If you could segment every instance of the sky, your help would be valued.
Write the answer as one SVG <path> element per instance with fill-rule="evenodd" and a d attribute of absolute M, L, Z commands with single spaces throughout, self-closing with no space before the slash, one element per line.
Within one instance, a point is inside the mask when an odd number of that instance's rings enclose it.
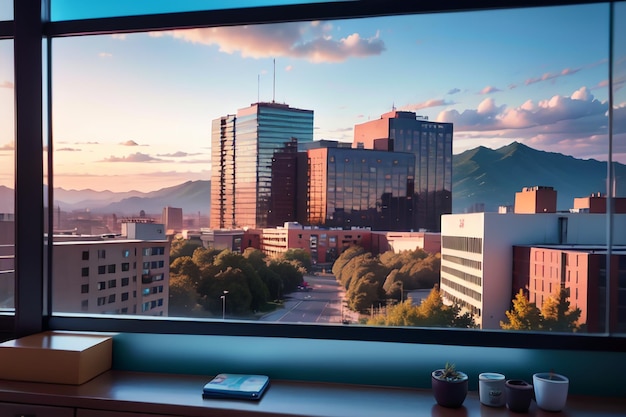
<path fill-rule="evenodd" d="M 192 180 L 209 180 L 211 121 L 258 101 L 274 101 L 314 111 L 314 138 L 352 142 L 354 125 L 377 118 L 392 109 L 413 111 L 432 120 L 454 123 L 454 154 L 480 146 L 496 148 L 518 141 L 539 150 L 562 153 L 576 158 L 606 160 L 608 148 L 608 4 L 309 22 L 63 38 L 52 42 L 52 70 L 53 136 L 55 187 L 119 191 L 150 191 Z M 13 186 L 13 152 L 14 148 L 12 42 L 0 40 L 0 185 Z M 618 27 L 614 69 L 614 159 L 626 164 L 626 45 L 624 29 Z M 626 22 L 626 7 L 620 2 L 617 14 Z"/>

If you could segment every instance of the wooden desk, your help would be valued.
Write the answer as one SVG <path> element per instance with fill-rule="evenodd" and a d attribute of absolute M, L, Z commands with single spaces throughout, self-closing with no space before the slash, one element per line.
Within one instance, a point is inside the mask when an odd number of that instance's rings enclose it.
<path fill-rule="evenodd" d="M 492 408 L 481 405 L 476 392 L 470 392 L 462 409 L 446 409 L 436 404 L 429 390 L 286 381 L 273 381 L 262 399 L 257 402 L 238 400 L 203 400 L 201 394 L 202 388 L 211 376 L 174 375 L 109 371 L 90 381 L 79 386 L 9 381 L 0 381 L 0 417 L 22 415 L 65 417 L 69 416 L 84 417 L 199 416 L 240 417 L 268 416 L 287 417 L 410 417 L 518 417 L 526 415 L 532 417 L 626 417 L 626 399 L 570 396 L 565 411 L 556 413 L 538 410 L 534 401 L 528 414 L 511 413 L 507 408 Z"/>

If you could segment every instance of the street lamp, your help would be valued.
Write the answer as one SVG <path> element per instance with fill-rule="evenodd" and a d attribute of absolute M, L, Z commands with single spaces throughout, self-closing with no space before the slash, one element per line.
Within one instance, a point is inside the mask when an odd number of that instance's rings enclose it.
<path fill-rule="evenodd" d="M 223 291 L 223 295 L 219 297 L 222 299 L 222 318 L 224 321 L 225 317 L 225 305 L 226 295 L 227 295 L 229 291 L 225 290 Z"/>

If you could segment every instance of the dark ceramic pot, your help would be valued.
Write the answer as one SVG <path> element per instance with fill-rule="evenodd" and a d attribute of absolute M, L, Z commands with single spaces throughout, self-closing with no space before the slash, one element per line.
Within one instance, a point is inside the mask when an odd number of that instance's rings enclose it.
<path fill-rule="evenodd" d="M 533 386 L 523 380 L 508 380 L 505 382 L 506 402 L 508 407 L 511 411 L 520 413 L 527 412 L 534 394 Z"/>
<path fill-rule="evenodd" d="M 438 404 L 444 407 L 453 408 L 457 408 L 462 405 L 467 395 L 468 389 L 468 378 L 466 374 L 462 372 L 457 372 L 463 377 L 458 380 L 450 380 L 440 379 L 438 376 L 442 374 L 443 370 L 439 369 L 432 372 L 431 377 L 433 394 Z"/>

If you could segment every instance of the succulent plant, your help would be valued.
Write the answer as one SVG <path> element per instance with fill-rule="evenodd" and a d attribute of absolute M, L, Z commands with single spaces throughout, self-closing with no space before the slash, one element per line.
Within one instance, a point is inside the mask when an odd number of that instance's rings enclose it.
<path fill-rule="evenodd" d="M 453 381 L 461 380 L 468 377 L 463 373 L 456 370 L 455 364 L 446 362 L 445 367 L 441 370 L 437 371 L 435 374 L 436 377 L 443 380 Z"/>

